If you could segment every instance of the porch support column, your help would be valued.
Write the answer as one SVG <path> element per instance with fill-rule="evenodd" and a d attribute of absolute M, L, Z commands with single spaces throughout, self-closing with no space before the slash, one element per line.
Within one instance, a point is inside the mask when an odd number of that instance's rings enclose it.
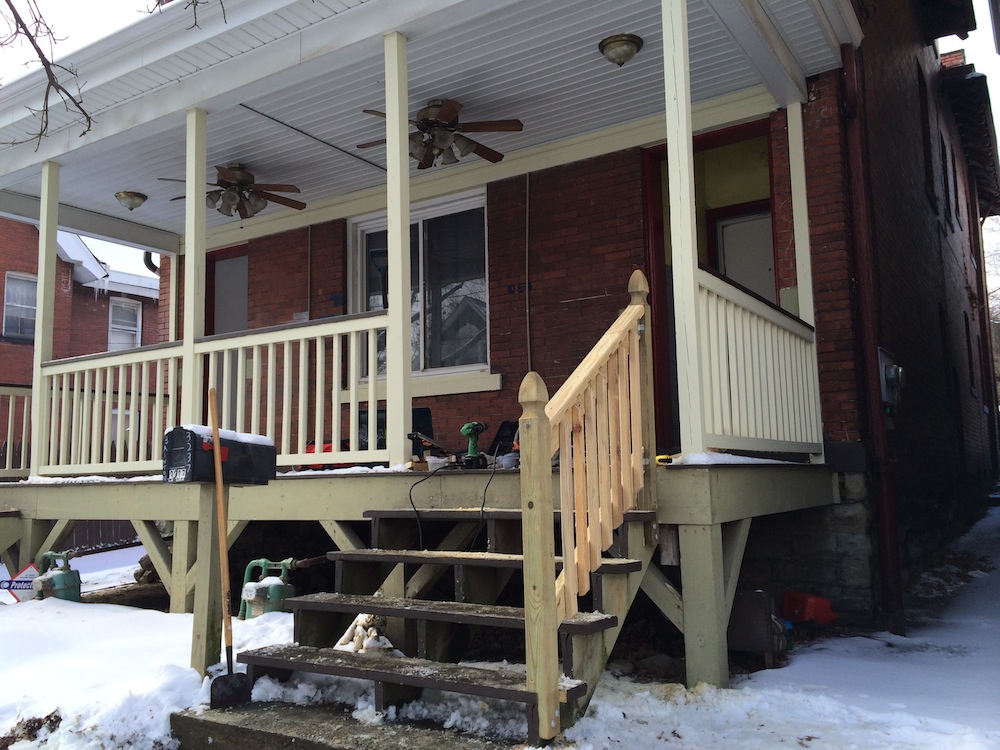
<path fill-rule="evenodd" d="M 58 215 L 59 203 L 59 181 L 60 165 L 49 160 L 42 164 L 39 216 L 39 237 L 36 294 L 36 313 L 32 378 L 30 465 L 30 474 L 37 475 L 43 464 L 48 462 L 47 453 L 50 443 L 49 427 L 50 413 L 50 399 L 44 390 L 41 364 L 53 358 L 54 313 L 56 282 Z"/>
<path fill-rule="evenodd" d="M 811 252 L 809 228 L 802 105 L 798 102 L 791 102 L 786 109 L 794 241 L 795 245 L 796 279 L 798 298 L 798 317 L 810 325 L 814 325 L 815 317 L 812 280 Z"/>
<path fill-rule="evenodd" d="M 804 132 L 802 106 L 801 102 L 793 102 L 788 105 L 786 112 L 788 135 L 789 163 L 791 189 L 798 303 L 798 316 L 811 326 L 815 326 L 815 317 L 808 202 L 807 197 L 807 175 L 805 159 Z M 814 342 L 811 353 L 813 370 L 812 397 L 813 423 L 818 426 L 822 424 L 820 391 L 819 386 L 817 348 Z M 810 455 L 813 462 L 824 462 L 823 451 Z"/>
<path fill-rule="evenodd" d="M 201 359 L 195 355 L 195 340 L 204 335 L 205 302 L 206 204 L 204 197 L 205 172 L 207 160 L 207 124 L 205 110 L 192 109 L 187 112 L 185 186 L 184 287 L 182 355 L 183 367 L 181 381 L 182 390 L 180 419 L 183 424 L 202 424 L 202 392 L 204 388 Z"/>
<path fill-rule="evenodd" d="M 729 687 L 727 636 L 729 609 L 726 603 L 725 570 L 722 529 L 720 524 L 703 525 L 683 524 L 679 528 L 679 536 L 681 559 L 681 583 L 683 602 L 683 626 L 687 685 L 692 687 L 702 682 L 719 687 Z"/>
<path fill-rule="evenodd" d="M 408 87 L 406 55 L 406 39 L 400 32 L 392 32 L 384 36 L 386 107 L 388 268 L 387 278 L 388 306 L 386 397 L 386 442 L 390 465 L 401 464 L 410 458 L 412 447 L 405 435 L 409 432 L 412 412 L 411 375 L 412 346 L 411 342 L 410 263 L 409 231 L 410 209 L 408 149 Z"/>
<path fill-rule="evenodd" d="M 687 20 L 687 3 L 674 0 L 660 0 L 664 45 L 663 59 L 666 97 L 666 150 L 668 179 L 669 215 L 668 222 L 672 260 L 677 369 L 679 399 L 681 446 L 685 453 L 705 451 L 701 388 L 700 323 L 697 317 L 698 271 L 694 179 L 694 170 Z"/>

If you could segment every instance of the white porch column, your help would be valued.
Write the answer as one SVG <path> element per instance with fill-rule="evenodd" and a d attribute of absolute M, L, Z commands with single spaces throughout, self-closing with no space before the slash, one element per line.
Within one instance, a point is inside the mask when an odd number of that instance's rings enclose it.
<path fill-rule="evenodd" d="M 663 29 L 664 53 L 663 57 L 666 99 L 666 146 L 669 211 L 668 225 L 672 260 L 677 370 L 679 399 L 681 446 L 685 453 L 698 452 L 705 450 L 701 389 L 700 322 L 697 316 L 697 286 L 698 254 L 697 250 L 691 103 L 687 22 L 687 3 L 674 0 L 661 0 L 661 17 Z"/>
<path fill-rule="evenodd" d="M 53 357 L 54 308 L 56 280 L 60 164 L 50 161 L 42 163 L 39 223 L 39 237 L 36 294 L 36 317 L 34 337 L 32 382 L 30 472 L 37 475 L 40 467 L 49 460 L 42 458 L 49 446 L 50 399 L 43 389 L 41 364 Z"/>
<path fill-rule="evenodd" d="M 786 109 L 788 136 L 789 160 L 796 267 L 796 279 L 798 299 L 798 317 L 815 328 L 815 317 L 811 244 L 809 232 L 809 210 L 807 196 L 807 176 L 805 160 L 804 131 L 801 102 L 791 102 Z M 822 425 L 821 400 L 819 381 L 818 349 L 814 341 L 811 351 L 813 373 L 812 392 L 813 421 L 818 425 Z M 820 463 L 824 462 L 824 451 L 810 455 L 811 462 Z"/>
<path fill-rule="evenodd" d="M 411 271 L 409 237 L 410 210 L 408 148 L 408 88 L 406 54 L 406 39 L 400 32 L 391 32 L 384 37 L 386 105 L 388 258 L 387 286 L 389 319 L 386 340 L 387 362 L 386 385 L 386 441 L 391 465 L 402 463 L 409 459 L 412 451 L 411 442 L 405 437 L 410 429 L 412 409 L 411 383 L 412 367 L 410 280 Z"/>
<path fill-rule="evenodd" d="M 191 109 L 187 113 L 185 186 L 184 273 L 184 286 L 182 356 L 183 360 L 181 408 L 181 423 L 198 424 L 202 422 L 203 370 L 201 359 L 195 356 L 195 339 L 204 335 L 205 304 L 206 208 L 204 187 L 207 158 L 207 118 L 204 110 Z"/>
<path fill-rule="evenodd" d="M 814 325 L 815 319 L 812 280 L 811 251 L 809 227 L 802 106 L 800 102 L 791 102 L 786 109 L 794 240 L 795 246 L 796 278 L 798 301 L 798 317 L 810 325 Z"/>

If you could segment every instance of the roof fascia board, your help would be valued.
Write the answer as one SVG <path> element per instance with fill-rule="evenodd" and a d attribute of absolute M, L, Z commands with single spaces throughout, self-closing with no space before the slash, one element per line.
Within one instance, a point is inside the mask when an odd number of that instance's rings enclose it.
<path fill-rule="evenodd" d="M 58 214 L 59 228 L 72 233 L 102 239 L 140 249 L 169 254 L 177 254 L 180 246 L 180 237 L 173 233 L 145 226 L 113 217 L 60 204 Z M 0 190 L 0 215 L 38 226 L 40 200 L 34 197 Z"/>
<path fill-rule="evenodd" d="M 626 149 L 662 143 L 666 136 L 665 115 L 660 114 L 557 142 L 539 145 L 529 149 L 508 153 L 502 162 L 495 164 L 469 162 L 450 168 L 446 174 L 423 174 L 411 179 L 411 201 L 417 202 L 473 189 L 489 183 Z M 206 239 L 208 250 L 231 247 L 251 240 L 318 223 L 358 216 L 386 210 L 386 187 L 379 186 L 335 198 L 309 207 L 303 211 L 261 215 L 238 224 L 228 224 L 209 231 Z M 763 85 L 693 104 L 692 126 L 695 133 L 751 121 L 767 116 L 779 107 L 773 96 Z"/>
<path fill-rule="evenodd" d="M 706 4 L 737 45 L 743 50 L 753 68 L 757 70 L 765 84 L 782 107 L 792 101 L 805 102 L 807 97 L 804 69 L 758 0 L 704 0 Z"/>
<path fill-rule="evenodd" d="M 3 151 L 0 161 L 0 189 L 6 184 L 2 177 L 12 176 L 15 181 L 24 178 L 18 172 L 140 125 L 195 107 L 211 110 L 237 105 L 246 95 L 240 87 L 264 83 L 268 77 L 283 74 L 296 78 L 309 72 L 296 67 L 304 63 L 321 64 L 324 57 L 368 39 L 379 40 L 378 54 L 381 54 L 381 36 L 390 31 L 413 26 L 428 14 L 463 2 L 463 0 L 407 0 L 407 3 L 367 3 L 352 10 L 351 23 L 345 26 L 345 17 L 335 16 L 276 41 L 100 112 L 97 125 L 89 132 L 81 136 L 68 126 L 44 138 L 41 143 L 30 141 Z M 496 0 L 488 7 L 495 8 L 510 5 L 518 0 Z M 267 85 L 282 86 L 281 79 L 266 81 Z M 464 1 L 481 10 L 483 3 Z"/>
<path fill-rule="evenodd" d="M 859 22 L 851 0 L 813 0 L 817 15 L 832 27 L 839 44 L 849 44 L 854 47 L 859 47 L 864 37 L 863 31 Z"/>
<path fill-rule="evenodd" d="M 54 62 L 76 71 L 82 94 L 126 74 L 155 63 L 232 30 L 296 3 L 301 0 L 255 0 L 236 4 L 235 8 L 225 7 L 225 20 L 222 3 L 202 4 L 198 12 L 198 26 L 187 26 L 180 32 L 177 27 L 182 3 L 162 9 L 142 20 Z M 37 109 L 40 104 L 39 89 L 47 80 L 44 70 L 38 69 L 6 86 L 3 98 L 7 107 L 33 107 Z"/>
<path fill-rule="evenodd" d="M 78 235 L 60 230 L 57 233 L 57 254 L 64 260 L 73 264 L 73 270 L 74 278 L 81 283 L 103 279 L 108 275 L 107 271 Z"/>

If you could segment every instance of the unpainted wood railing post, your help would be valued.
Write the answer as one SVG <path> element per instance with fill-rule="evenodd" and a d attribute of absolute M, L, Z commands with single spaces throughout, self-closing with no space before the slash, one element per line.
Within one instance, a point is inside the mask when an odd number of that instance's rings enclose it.
<path fill-rule="evenodd" d="M 521 383 L 518 396 L 522 409 L 519 425 L 524 571 L 525 632 L 527 687 L 538 695 L 539 737 L 549 740 L 559 734 L 559 668 L 557 635 L 558 623 L 555 588 L 553 491 L 551 463 L 551 426 L 544 410 L 548 395 L 544 382 L 536 372 L 529 372 Z"/>
<path fill-rule="evenodd" d="M 644 273 L 637 268 L 631 275 L 628 286 L 631 305 L 642 305 L 643 315 L 639 325 L 639 360 L 641 388 L 641 412 L 644 460 L 643 471 L 644 478 L 642 490 L 636 499 L 638 507 L 642 509 L 652 509 L 656 507 L 655 488 L 652 479 L 652 467 L 655 463 L 656 447 L 656 429 L 653 378 L 652 334 L 650 308 L 648 301 L 649 285 Z"/>

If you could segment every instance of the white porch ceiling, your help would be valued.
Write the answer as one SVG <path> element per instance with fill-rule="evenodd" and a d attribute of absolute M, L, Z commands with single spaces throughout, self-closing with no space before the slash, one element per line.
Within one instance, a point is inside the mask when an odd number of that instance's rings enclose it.
<path fill-rule="evenodd" d="M 182 184 L 157 181 L 157 177 L 184 177 L 184 110 L 195 105 L 208 111 L 208 181 L 215 181 L 214 164 L 242 161 L 259 182 L 296 183 L 309 206 L 385 183 L 385 148 L 356 149 L 356 144 L 382 137 L 385 123 L 361 109 L 384 109 L 382 34 L 397 29 L 408 37 L 409 98 L 411 115 L 431 98 L 453 98 L 463 103 L 462 121 L 520 118 L 524 132 L 472 134 L 487 146 L 508 154 L 652 116 L 664 109 L 660 1 L 653 0 L 226 0 L 226 23 L 216 13 L 199 15 L 200 28 L 190 28 L 190 15 L 178 2 L 67 60 L 79 70 L 85 105 L 95 118 L 93 131 L 80 139 L 80 126 L 60 107 L 52 108 L 53 134 L 41 142 L 0 147 L 0 213 L 30 218 L 40 189 L 40 163 L 47 158 L 60 162 L 60 223 L 70 229 L 156 248 L 170 247 L 183 228 Z M 696 102 L 763 85 L 782 103 L 803 90 L 804 77 L 840 66 L 839 45 L 858 33 L 847 0 L 688 0 L 692 98 Z M 30 138 L 37 124 L 25 106 L 36 106 L 44 80 L 35 74 L 0 89 L 0 143 Z M 603 60 L 596 47 L 601 38 L 614 33 L 637 33 L 646 43 L 637 57 L 620 69 Z M 113 193 L 125 189 L 146 193 L 150 199 L 132 214 L 118 205 Z M 209 210 L 209 228 L 240 221 Z M 272 204 L 261 216 L 290 210 Z"/>

